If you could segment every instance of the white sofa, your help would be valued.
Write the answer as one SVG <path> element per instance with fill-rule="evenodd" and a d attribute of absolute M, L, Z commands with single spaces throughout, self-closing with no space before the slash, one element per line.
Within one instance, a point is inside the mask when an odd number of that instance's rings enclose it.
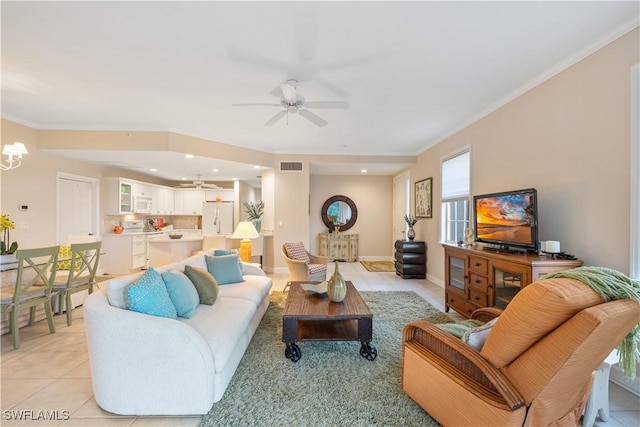
<path fill-rule="evenodd" d="M 191 319 L 179 318 L 177 320 L 138 313 L 122 307 L 124 289 L 143 274 L 137 273 L 112 279 L 88 297 L 84 304 L 84 315 L 93 387 L 96 401 L 103 410 L 122 415 L 186 415 L 207 413 L 214 403 L 221 399 L 269 304 L 269 293 L 273 283 L 258 266 L 244 262 L 244 282 L 219 286 L 219 293 L 214 305 L 198 305 Z M 183 271 L 186 264 L 207 269 L 204 253 L 213 254 L 212 250 L 190 257 L 180 262 L 154 268 L 160 273 L 174 269 Z"/>

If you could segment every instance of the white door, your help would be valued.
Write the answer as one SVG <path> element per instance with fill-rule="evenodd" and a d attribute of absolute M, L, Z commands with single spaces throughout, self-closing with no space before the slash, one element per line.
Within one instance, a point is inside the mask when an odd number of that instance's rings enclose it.
<path fill-rule="evenodd" d="M 97 210 L 96 201 L 96 183 L 91 178 L 83 179 L 82 177 L 58 176 L 58 210 L 57 214 L 58 224 L 58 244 L 68 244 L 70 236 L 77 236 L 81 235 L 85 236 L 97 234 L 96 212 Z"/>
<path fill-rule="evenodd" d="M 408 171 L 400 175 L 394 176 L 393 187 L 393 240 L 392 245 L 397 240 L 404 240 L 405 238 L 407 226 L 403 216 L 410 213 L 410 175 Z"/>

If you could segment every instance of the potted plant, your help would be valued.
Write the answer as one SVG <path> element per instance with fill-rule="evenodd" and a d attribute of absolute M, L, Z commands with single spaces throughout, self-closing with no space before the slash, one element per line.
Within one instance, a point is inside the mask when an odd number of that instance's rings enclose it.
<path fill-rule="evenodd" d="M 263 215 L 264 207 L 264 201 L 258 202 L 246 202 L 243 204 L 246 215 L 247 220 L 252 221 L 256 229 L 259 233 L 261 229 L 261 216 Z"/>
<path fill-rule="evenodd" d="M 14 253 L 18 248 L 18 243 L 14 241 L 10 243 L 10 230 L 15 229 L 15 223 L 10 219 L 8 215 L 2 214 L 0 217 L 0 231 L 2 234 L 2 240 L 0 243 L 0 255 L 2 258 L 2 263 L 10 262 L 15 261 L 15 257 Z"/>

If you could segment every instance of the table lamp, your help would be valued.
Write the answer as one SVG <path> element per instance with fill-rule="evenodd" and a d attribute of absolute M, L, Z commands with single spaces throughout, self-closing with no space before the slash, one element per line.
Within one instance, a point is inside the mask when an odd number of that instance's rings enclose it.
<path fill-rule="evenodd" d="M 247 262 L 251 262 L 251 239 L 259 238 L 260 236 L 252 222 L 248 221 L 241 221 L 238 225 L 231 237 L 233 239 L 241 239 L 240 250 L 240 256 L 241 260 Z"/>

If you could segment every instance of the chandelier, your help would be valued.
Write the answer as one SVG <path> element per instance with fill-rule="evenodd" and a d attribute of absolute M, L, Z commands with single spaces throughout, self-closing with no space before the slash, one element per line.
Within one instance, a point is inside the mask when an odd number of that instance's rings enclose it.
<path fill-rule="evenodd" d="M 24 144 L 20 142 L 15 142 L 14 144 L 4 145 L 2 150 L 2 154 L 7 156 L 6 160 L 0 158 L 0 170 L 7 170 L 14 169 L 20 166 L 23 154 L 29 154 Z"/>

